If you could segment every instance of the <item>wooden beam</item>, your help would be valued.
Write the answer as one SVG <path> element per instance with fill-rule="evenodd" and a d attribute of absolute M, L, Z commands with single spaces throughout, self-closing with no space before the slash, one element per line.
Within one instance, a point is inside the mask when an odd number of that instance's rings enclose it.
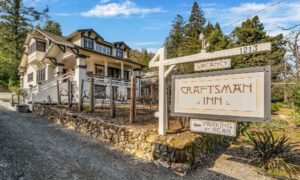
<path fill-rule="evenodd" d="M 256 54 L 266 52 L 271 50 L 271 43 L 269 42 L 267 43 L 255 44 L 253 45 L 245 46 L 229 49 L 217 51 L 210 53 L 201 53 L 175 58 L 168 59 L 163 61 L 156 62 L 152 61 L 149 63 L 149 67 L 158 67 L 161 65 L 168 66 L 178 64 L 194 62 L 200 61 L 217 59 L 224 58 L 228 58 L 241 55 Z M 160 54 L 162 54 L 160 50 L 154 57 L 153 59 Z"/>

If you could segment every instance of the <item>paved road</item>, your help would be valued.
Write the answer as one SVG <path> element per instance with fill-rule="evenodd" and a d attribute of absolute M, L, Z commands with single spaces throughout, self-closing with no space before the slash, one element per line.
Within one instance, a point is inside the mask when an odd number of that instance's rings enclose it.
<path fill-rule="evenodd" d="M 135 159 L 129 155 L 125 155 L 116 150 L 111 149 L 106 145 L 94 139 L 74 131 L 67 129 L 60 125 L 53 124 L 45 118 L 36 116 L 32 114 L 22 114 L 5 110 L 0 108 L 0 179 L 111 179 L 161 179 L 165 180 L 170 179 L 182 179 L 169 170 L 155 165 L 155 164 Z M 200 169 L 183 179 L 232 179 L 227 176 L 205 169 Z"/>

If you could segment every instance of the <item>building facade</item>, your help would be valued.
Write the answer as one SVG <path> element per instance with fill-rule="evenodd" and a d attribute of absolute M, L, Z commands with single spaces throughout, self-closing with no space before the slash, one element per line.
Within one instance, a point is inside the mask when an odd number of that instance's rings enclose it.
<path fill-rule="evenodd" d="M 37 29 L 33 29 L 27 36 L 24 46 L 25 50 L 19 68 L 21 87 L 27 90 L 28 94 L 27 102 L 48 102 L 55 103 L 58 101 L 57 96 L 58 92 L 56 84 L 60 84 L 60 92 L 64 97 L 68 92 L 67 81 L 70 80 L 72 84 L 72 89 L 73 101 L 79 101 L 79 91 L 82 80 L 83 82 L 83 93 L 88 98 L 89 86 L 89 80 L 93 77 L 95 81 L 95 89 L 96 93 L 103 98 L 108 97 L 112 88 L 116 97 L 125 100 L 129 98 L 130 90 L 130 76 L 140 77 L 141 64 L 129 59 L 130 47 L 123 42 L 115 42 L 113 43 L 105 41 L 104 38 L 92 29 L 86 29 L 78 30 L 66 37 L 59 36 L 54 34 Z M 137 80 L 136 93 L 138 97 L 141 91 L 139 79 Z M 63 102 L 66 98 L 62 97 Z"/>

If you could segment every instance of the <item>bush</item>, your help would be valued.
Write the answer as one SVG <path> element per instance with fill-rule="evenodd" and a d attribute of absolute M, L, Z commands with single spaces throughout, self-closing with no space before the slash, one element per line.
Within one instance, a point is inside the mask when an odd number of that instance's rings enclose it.
<path fill-rule="evenodd" d="M 288 139 L 286 135 L 280 136 L 282 137 L 275 138 L 271 130 L 267 129 L 262 133 L 254 133 L 256 134 L 244 133 L 249 140 L 250 145 L 253 147 L 253 150 L 251 162 L 255 163 L 259 167 L 267 171 L 271 172 L 275 172 L 280 171 L 281 173 L 291 177 L 299 173 L 299 165 L 296 165 L 290 162 L 294 156 L 292 151 L 294 147 L 295 149 L 295 144 L 288 142 Z"/>
<path fill-rule="evenodd" d="M 272 96 L 271 98 L 272 102 L 283 102 L 284 100 L 284 93 L 285 89 L 281 87 L 277 86 L 272 86 Z"/>
<path fill-rule="evenodd" d="M 280 108 L 283 108 L 284 106 L 284 104 L 279 102 L 275 103 L 272 103 L 271 108 L 271 112 L 274 113 L 280 110 Z"/>

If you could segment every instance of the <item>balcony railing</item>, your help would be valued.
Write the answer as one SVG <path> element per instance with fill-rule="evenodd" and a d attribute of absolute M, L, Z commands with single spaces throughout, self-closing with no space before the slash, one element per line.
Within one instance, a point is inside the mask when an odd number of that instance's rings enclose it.
<path fill-rule="evenodd" d="M 95 83 L 97 84 L 101 84 L 108 85 L 110 82 L 110 77 L 112 80 L 112 85 L 119 86 L 128 86 L 129 88 L 130 84 L 130 81 L 128 80 L 126 80 L 118 78 L 111 77 L 105 76 L 94 76 Z"/>

